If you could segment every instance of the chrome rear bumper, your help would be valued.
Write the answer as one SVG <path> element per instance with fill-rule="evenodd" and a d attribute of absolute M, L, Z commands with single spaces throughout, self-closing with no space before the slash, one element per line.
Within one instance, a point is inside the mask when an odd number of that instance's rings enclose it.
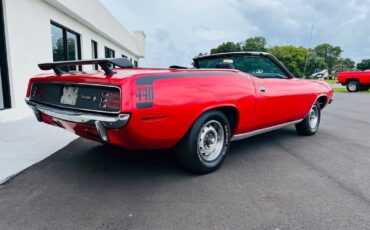
<path fill-rule="evenodd" d="M 97 128 L 100 138 L 104 141 L 109 141 L 108 136 L 106 130 L 108 128 L 114 129 L 121 128 L 126 125 L 130 118 L 130 114 L 119 114 L 115 116 L 110 116 L 90 113 L 86 112 L 76 111 L 64 109 L 59 109 L 52 107 L 43 105 L 26 99 L 26 103 L 30 106 L 33 111 L 38 121 L 41 121 L 41 113 L 48 115 L 55 118 L 67 121 L 89 125 L 93 125 Z"/>

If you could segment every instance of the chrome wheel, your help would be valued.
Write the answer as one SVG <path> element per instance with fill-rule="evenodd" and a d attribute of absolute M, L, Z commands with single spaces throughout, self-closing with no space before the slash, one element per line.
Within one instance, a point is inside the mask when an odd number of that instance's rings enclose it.
<path fill-rule="evenodd" d="M 295 125 L 298 134 L 305 136 L 309 136 L 314 135 L 317 131 L 319 127 L 321 118 L 321 114 L 320 105 L 318 101 L 316 101 L 314 105 L 311 108 L 309 112 L 305 118 L 300 122 Z"/>
<path fill-rule="evenodd" d="M 309 116 L 309 125 L 312 130 L 316 130 L 318 125 L 319 119 L 319 107 L 318 109 L 317 105 L 314 105 L 311 109 Z"/>
<path fill-rule="evenodd" d="M 357 85 L 355 81 L 351 81 L 347 83 L 349 91 L 353 92 L 356 91 L 357 91 Z"/>
<path fill-rule="evenodd" d="M 198 152 L 199 156 L 205 161 L 210 162 L 215 160 L 221 155 L 225 140 L 225 133 L 221 123 L 215 120 L 211 120 L 202 126 L 198 136 L 198 143 L 197 141 Z"/>

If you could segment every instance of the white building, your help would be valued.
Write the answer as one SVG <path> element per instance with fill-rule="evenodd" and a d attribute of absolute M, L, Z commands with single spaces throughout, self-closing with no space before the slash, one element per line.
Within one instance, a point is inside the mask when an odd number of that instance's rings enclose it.
<path fill-rule="evenodd" d="M 106 9 L 98 0 L 0 0 L 0 104 L 0 122 L 18 119 L 30 115 L 31 111 L 25 104 L 24 99 L 29 78 L 42 71 L 37 68 L 38 63 L 62 60 L 87 59 L 110 57 L 120 57 L 124 56 L 131 60 L 134 65 L 138 65 L 139 59 L 144 57 L 145 49 L 145 34 L 140 31 L 129 33 Z M 94 68 L 85 65 L 83 69 Z"/>

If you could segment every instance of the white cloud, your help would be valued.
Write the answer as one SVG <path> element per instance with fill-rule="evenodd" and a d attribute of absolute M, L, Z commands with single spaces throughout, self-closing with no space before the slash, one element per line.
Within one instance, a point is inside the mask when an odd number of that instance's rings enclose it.
<path fill-rule="evenodd" d="M 290 44 L 308 47 L 309 37 L 311 26 L 315 27 L 311 47 L 324 42 L 341 46 L 344 51 L 343 56 L 349 57 L 358 61 L 364 58 L 370 58 L 370 31 L 367 27 L 370 23 L 370 0 L 330 0 L 326 1 L 318 0 L 257 0 L 162 0 L 152 1 L 138 0 L 134 1 L 124 0 L 100 0 L 124 26 L 130 30 L 144 30 L 147 35 L 146 57 L 142 62 L 142 66 L 161 67 L 167 67 L 173 64 L 190 66 L 193 57 L 201 52 L 206 52 L 225 41 L 241 41 L 252 36 L 265 36 L 269 45 L 279 45 Z"/>

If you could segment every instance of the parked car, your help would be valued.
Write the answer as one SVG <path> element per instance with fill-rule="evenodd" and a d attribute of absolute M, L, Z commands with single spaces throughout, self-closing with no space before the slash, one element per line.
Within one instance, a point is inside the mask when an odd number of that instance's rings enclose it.
<path fill-rule="evenodd" d="M 322 80 L 327 79 L 329 78 L 329 74 L 328 70 L 324 69 L 326 70 L 324 70 L 314 73 L 311 75 L 311 79 L 315 79 Z"/>
<path fill-rule="evenodd" d="M 369 90 L 370 86 L 370 72 L 368 71 L 361 71 L 357 72 L 342 72 L 338 73 L 338 76 L 337 81 L 343 85 L 345 85 L 348 91 L 351 92 L 355 92 L 364 90 L 365 91 Z"/>
<path fill-rule="evenodd" d="M 131 149 L 163 149 L 174 148 L 178 158 L 185 168 L 197 173 L 206 173 L 214 171 L 220 166 L 229 150 L 230 141 L 239 140 L 288 125 L 295 124 L 298 133 L 302 135 L 314 135 L 319 127 L 322 109 L 333 100 L 333 91 L 328 83 L 296 79 L 272 54 L 264 53 L 244 52 L 203 56 L 194 59 L 195 69 L 172 68 L 168 69 L 148 68 L 134 68 L 126 58 L 79 61 L 56 62 L 38 65 L 43 70 L 54 70 L 54 74 L 49 73 L 41 74 L 30 79 L 26 101 L 33 110 L 38 120 L 48 124 L 60 127 L 86 138 L 105 144 L 116 145 Z M 99 64 L 104 71 L 80 72 L 65 72 L 68 66 Z M 121 68 L 110 69 L 110 64 Z"/>

